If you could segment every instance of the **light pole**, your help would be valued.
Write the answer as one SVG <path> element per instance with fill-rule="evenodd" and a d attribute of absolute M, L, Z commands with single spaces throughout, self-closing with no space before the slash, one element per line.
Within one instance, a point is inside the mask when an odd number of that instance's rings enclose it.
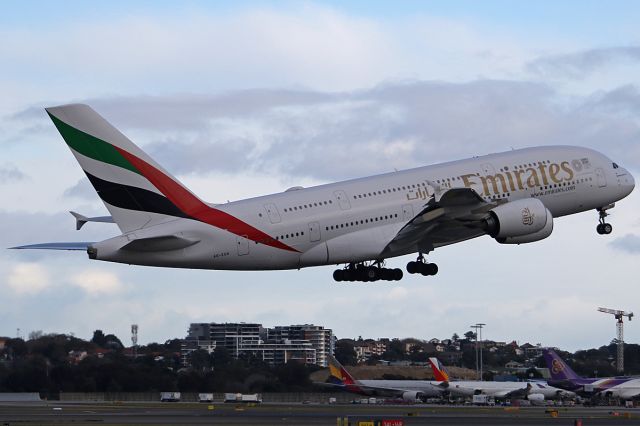
<path fill-rule="evenodd" d="M 481 323 L 477 323 L 474 325 L 470 325 L 471 328 L 475 329 L 476 333 L 476 373 L 478 377 L 478 380 L 482 380 L 482 350 L 481 346 L 482 336 L 482 328 L 487 324 Z M 480 347 L 479 344 L 479 338 L 480 340 Z"/>

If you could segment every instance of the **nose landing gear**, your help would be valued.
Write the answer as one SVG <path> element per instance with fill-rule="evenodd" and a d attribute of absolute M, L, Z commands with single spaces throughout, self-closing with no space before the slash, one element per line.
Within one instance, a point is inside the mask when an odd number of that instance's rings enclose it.
<path fill-rule="evenodd" d="M 596 228 L 597 233 L 601 235 L 606 235 L 612 233 L 612 225 L 605 222 L 605 219 L 608 214 L 606 211 L 614 206 L 614 204 L 597 209 L 599 216 L 599 223 Z"/>
<path fill-rule="evenodd" d="M 406 268 L 408 273 L 413 274 L 421 274 L 425 276 L 430 276 L 438 274 L 438 266 L 434 263 L 427 263 L 422 254 L 419 254 L 417 261 L 413 261 L 408 263 Z"/>

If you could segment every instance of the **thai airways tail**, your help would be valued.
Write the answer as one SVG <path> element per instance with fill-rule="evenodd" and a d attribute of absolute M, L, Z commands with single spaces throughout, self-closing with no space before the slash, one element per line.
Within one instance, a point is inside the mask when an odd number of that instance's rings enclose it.
<path fill-rule="evenodd" d="M 446 370 L 443 364 L 435 357 L 430 357 L 429 362 L 433 371 L 436 381 L 448 382 L 450 380 L 449 375 Z"/>
<path fill-rule="evenodd" d="M 549 370 L 552 380 L 571 380 L 580 379 L 581 377 L 574 372 L 558 355 L 553 349 L 548 349 L 543 349 L 543 356 Z"/>

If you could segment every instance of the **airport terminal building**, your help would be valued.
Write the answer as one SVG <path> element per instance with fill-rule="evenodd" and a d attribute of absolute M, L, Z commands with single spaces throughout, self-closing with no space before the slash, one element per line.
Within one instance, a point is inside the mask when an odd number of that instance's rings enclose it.
<path fill-rule="evenodd" d="M 307 364 L 314 364 L 324 367 L 328 366 L 328 356 L 334 354 L 335 340 L 331 329 L 309 324 L 300 325 L 278 326 L 268 329 L 257 323 L 191 323 L 189 329 L 187 337 L 183 340 L 181 351 L 182 362 L 184 366 L 190 366 L 190 354 L 197 350 L 205 350 L 211 354 L 218 348 L 224 348 L 235 358 L 248 355 L 255 356 L 272 365 L 279 364 L 284 364 L 291 361 Z"/>

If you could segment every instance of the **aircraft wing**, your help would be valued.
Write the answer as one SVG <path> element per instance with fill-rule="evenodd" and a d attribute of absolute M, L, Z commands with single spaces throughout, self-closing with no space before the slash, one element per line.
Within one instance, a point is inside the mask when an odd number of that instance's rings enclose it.
<path fill-rule="evenodd" d="M 496 206 L 498 202 L 492 203 L 486 202 L 473 188 L 452 188 L 443 193 L 439 197 L 433 196 L 419 213 L 404 226 L 387 246 L 383 252 L 401 253 L 418 251 L 428 253 L 436 247 L 477 237 L 484 234 L 483 220 L 489 210 Z"/>

